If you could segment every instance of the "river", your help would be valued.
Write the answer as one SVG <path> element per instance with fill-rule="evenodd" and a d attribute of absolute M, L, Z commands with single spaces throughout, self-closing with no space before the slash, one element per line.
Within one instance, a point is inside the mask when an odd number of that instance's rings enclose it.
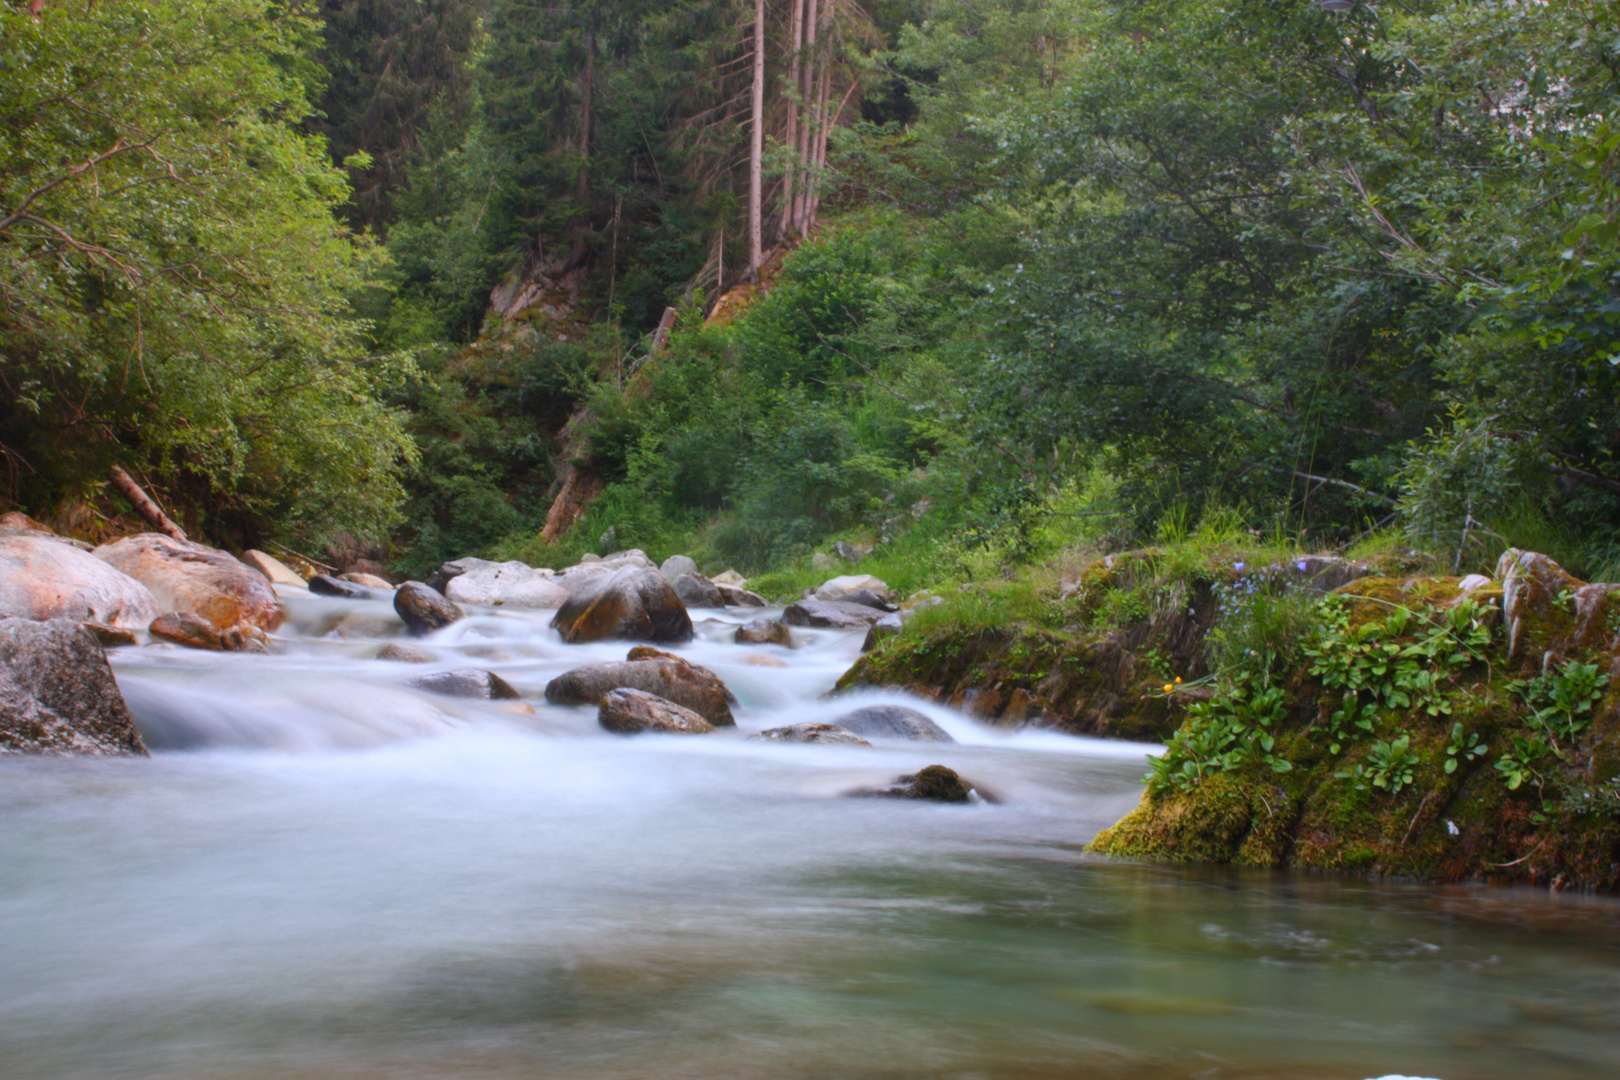
<path fill-rule="evenodd" d="M 921 704 L 960 744 L 827 747 L 747 741 L 747 732 L 803 720 L 830 720 L 853 706 L 819 699 L 858 653 L 860 634 L 804 630 L 800 649 L 730 645 L 731 625 L 759 612 L 697 612 L 699 638 L 678 651 L 718 672 L 738 695 L 738 731 L 705 736 L 612 737 L 596 727 L 594 710 L 549 707 L 540 696 L 548 679 L 578 664 L 623 657 L 626 643 L 566 647 L 547 627 L 549 612 L 484 611 L 431 637 L 432 667 L 372 659 L 398 626 L 387 604 L 293 596 L 272 657 L 150 648 L 115 650 L 113 664 L 153 759 L 0 759 L 0 1077 L 4 1080 L 346 1080 L 350 1078 L 702 1078 L 1142 1078 L 1356 1080 L 1393 1073 L 1456 1080 L 1620 1076 L 1620 906 L 1607 900 L 1494 889 L 1377 884 L 1292 874 L 1121 863 L 1083 854 L 1084 843 L 1136 803 L 1148 747 L 982 727 L 945 708 Z M 968 806 L 842 797 L 935 762 L 953 767 L 1002 801 Z M 495 670 L 525 694 L 524 704 L 437 698 L 405 685 L 427 671 L 471 665 Z"/>

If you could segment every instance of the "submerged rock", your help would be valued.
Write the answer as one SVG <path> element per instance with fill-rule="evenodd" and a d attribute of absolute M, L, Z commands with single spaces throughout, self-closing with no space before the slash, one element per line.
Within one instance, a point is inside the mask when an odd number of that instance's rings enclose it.
<path fill-rule="evenodd" d="M 21 531 L 0 536 L 0 616 L 39 620 L 64 619 L 93 622 L 124 628 L 144 628 L 160 611 L 158 600 L 146 586 L 105 562 L 47 533 Z"/>
<path fill-rule="evenodd" d="M 26 753 L 109 755 L 143 755 L 147 752 L 113 676 L 102 647 L 91 630 L 67 620 L 38 621 L 8 617 L 0 620 L 0 753 Z"/>
<path fill-rule="evenodd" d="M 882 610 L 859 604 L 811 599 L 805 599 L 788 606 L 783 613 L 782 621 L 791 626 L 839 629 L 858 629 L 867 627 L 885 614 Z"/>
<path fill-rule="evenodd" d="M 834 723 L 858 735 L 868 738 L 947 743 L 955 742 L 951 736 L 920 711 L 901 706 L 880 705 L 861 708 L 837 718 Z"/>
<path fill-rule="evenodd" d="M 383 646 L 377 653 L 375 658 L 380 660 L 409 663 L 431 663 L 437 658 L 426 650 L 413 645 L 402 643 L 390 643 Z"/>
<path fill-rule="evenodd" d="M 723 607 L 725 603 L 721 590 L 706 577 L 695 572 L 683 574 L 674 580 L 673 587 L 683 604 L 689 607 Z"/>
<path fill-rule="evenodd" d="M 761 617 L 753 620 L 736 629 L 733 639 L 736 644 L 772 644 L 793 647 L 792 630 L 782 622 Z"/>
<path fill-rule="evenodd" d="M 604 695 L 616 689 L 635 689 L 666 699 L 694 711 L 716 726 L 732 726 L 736 723 L 728 706 L 735 700 L 721 679 L 708 669 L 679 659 L 661 658 L 594 664 L 572 670 L 550 681 L 545 690 L 546 701 L 560 705 L 599 704 Z"/>
<path fill-rule="evenodd" d="M 575 644 L 615 638 L 667 642 L 689 641 L 693 635 L 692 623 L 684 605 L 672 586 L 654 569 L 627 567 L 599 577 L 572 595 L 561 607 L 551 624 L 567 643 Z"/>
<path fill-rule="evenodd" d="M 426 691 L 444 696 L 492 700 L 515 700 L 521 698 L 521 694 L 506 681 L 494 673 L 483 669 L 467 668 L 435 673 L 410 680 L 409 685 Z"/>
<path fill-rule="evenodd" d="M 534 569 L 519 561 L 499 563 L 468 559 L 461 560 L 464 570 L 449 579 L 444 591 L 447 598 L 459 604 L 494 605 L 538 609 L 559 609 L 569 597 L 569 590 L 554 579 L 554 574 Z"/>
<path fill-rule="evenodd" d="M 716 727 L 696 712 L 659 696 L 635 689 L 619 688 L 605 693 L 599 702 L 598 721 L 601 727 L 617 734 L 634 734 L 652 731 L 656 732 L 697 734 L 714 732 Z"/>
<path fill-rule="evenodd" d="M 913 774 L 900 776 L 893 785 L 879 788 L 860 789 L 850 793 L 855 796 L 915 799 L 954 803 L 967 803 L 973 801 L 976 789 L 953 770 L 941 765 L 930 765 Z"/>
<path fill-rule="evenodd" d="M 273 630 L 283 621 L 283 607 L 264 576 L 223 551 L 156 533 L 145 533 L 96 548 L 94 556 L 145 585 L 157 602 L 158 611 L 195 614 L 209 621 L 222 632 L 231 628 Z"/>
<path fill-rule="evenodd" d="M 393 597 L 393 606 L 410 631 L 418 635 L 423 635 L 436 631 L 457 621 L 463 617 L 462 610 L 438 592 L 419 582 L 407 582 L 399 587 Z"/>
<path fill-rule="evenodd" d="M 764 730 L 749 737 L 753 740 L 801 743 L 870 746 L 871 742 L 836 724 L 806 722 Z"/>

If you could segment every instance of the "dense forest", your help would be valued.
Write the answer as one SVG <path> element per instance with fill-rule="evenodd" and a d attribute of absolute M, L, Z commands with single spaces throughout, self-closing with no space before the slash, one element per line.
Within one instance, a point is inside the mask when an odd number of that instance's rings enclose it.
<path fill-rule="evenodd" d="M 1620 14 L 1605 2 L 1291 0 L 305 0 L 14 0 L 0 7 L 0 502 L 97 540 L 136 520 L 107 477 L 122 466 L 192 533 L 226 546 L 369 551 L 408 574 L 461 554 L 505 554 L 553 566 L 617 544 L 756 572 L 789 565 L 840 539 L 987 576 L 1067 542 L 1122 548 L 1211 516 L 1327 550 L 1381 530 L 1463 569 L 1488 565 L 1509 542 L 1551 553 L 1589 581 L 1620 575 L 1620 125 Z"/>

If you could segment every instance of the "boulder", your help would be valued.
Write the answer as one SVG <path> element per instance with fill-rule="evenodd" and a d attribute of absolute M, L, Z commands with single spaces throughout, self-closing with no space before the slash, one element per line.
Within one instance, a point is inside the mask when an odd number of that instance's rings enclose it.
<path fill-rule="evenodd" d="M 832 553 L 837 557 L 853 565 L 858 564 L 864 556 L 864 552 L 855 546 L 845 541 L 840 540 L 834 543 Z"/>
<path fill-rule="evenodd" d="M 551 623 L 566 643 L 576 644 L 615 638 L 664 642 L 688 641 L 693 635 L 692 623 L 684 605 L 672 586 L 656 570 L 631 566 L 600 576 L 589 586 L 571 594 Z"/>
<path fill-rule="evenodd" d="M 241 561 L 264 576 L 273 585 L 280 585 L 299 588 L 308 587 L 305 579 L 281 561 L 266 553 L 255 549 L 250 549 L 243 554 Z"/>
<path fill-rule="evenodd" d="M 715 583 L 726 606 L 768 607 L 769 603 L 763 596 L 739 587 Z"/>
<path fill-rule="evenodd" d="M 395 591 L 390 587 L 376 588 L 325 574 L 315 574 L 307 582 L 310 591 L 317 595 L 357 600 L 391 600 Z"/>
<path fill-rule="evenodd" d="M 973 801 L 974 788 L 953 770 L 941 765 L 932 765 L 923 768 L 915 774 L 900 776 L 893 785 L 881 788 L 861 789 L 850 793 L 857 796 L 914 799 L 954 803 L 967 803 Z"/>
<path fill-rule="evenodd" d="M 513 700 L 521 698 L 521 694 L 503 679 L 494 673 L 483 669 L 467 668 L 434 673 L 410 680 L 409 685 L 428 692 L 444 696 L 493 700 Z"/>
<path fill-rule="evenodd" d="M 698 564 L 688 556 L 678 554 L 669 556 L 659 567 L 659 572 L 673 584 L 682 574 L 695 574 L 699 572 Z"/>
<path fill-rule="evenodd" d="M 621 569 L 627 567 L 656 570 L 657 566 L 641 549 L 630 549 L 610 554 L 602 558 L 602 564 L 611 569 Z"/>
<path fill-rule="evenodd" d="M 240 624 L 221 629 L 202 617 L 188 612 L 170 612 L 156 618 L 147 629 L 154 638 L 191 648 L 215 651 L 269 652 L 269 639 L 262 629 L 253 626 Z"/>
<path fill-rule="evenodd" d="M 383 646 L 377 653 L 375 658 L 379 660 L 408 663 L 431 663 L 436 659 L 433 654 L 416 646 L 404 643 L 390 643 Z"/>
<path fill-rule="evenodd" d="M 598 704 L 604 694 L 617 689 L 636 689 L 658 696 L 694 711 L 716 726 L 733 726 L 735 722 L 729 706 L 735 699 L 719 677 L 706 668 L 676 659 L 661 658 L 594 664 L 575 669 L 550 681 L 545 690 L 546 701 L 559 705 Z"/>
<path fill-rule="evenodd" d="M 710 608 L 726 606 L 721 590 L 706 577 L 696 573 L 688 573 L 682 575 L 673 582 L 673 587 L 680 600 L 688 607 L 705 607 Z"/>
<path fill-rule="evenodd" d="M 45 533 L 21 532 L 0 536 L 0 616 L 44 620 L 63 618 L 75 621 L 90 621 L 126 629 L 144 628 L 160 611 L 157 599 L 146 586 L 99 559 Z"/>
<path fill-rule="evenodd" d="M 921 712 L 902 706 L 880 705 L 860 708 L 837 718 L 832 722 L 858 735 L 873 739 L 880 739 L 948 743 L 955 741 L 951 736 Z"/>
<path fill-rule="evenodd" d="M 895 605 L 891 604 L 883 597 L 866 588 L 861 588 L 848 593 L 841 597 L 839 602 L 846 603 L 851 603 L 874 608 L 883 612 L 892 612 L 898 610 Z"/>
<path fill-rule="evenodd" d="M 633 734 L 652 732 L 698 734 L 715 732 L 716 728 L 696 712 L 656 695 L 635 689 L 621 688 L 606 692 L 598 704 L 598 721 L 601 727 L 616 734 Z"/>
<path fill-rule="evenodd" d="M 804 599 L 789 606 L 784 610 L 782 621 L 791 626 L 839 629 L 863 629 L 886 614 L 878 609 L 857 604 L 809 599 Z"/>
<path fill-rule="evenodd" d="M 1549 646 L 1554 635 L 1562 595 L 1574 595 L 1585 583 L 1574 577 L 1548 556 L 1510 547 L 1499 557 L 1495 575 L 1503 587 L 1503 619 L 1508 632 L 1510 659 L 1520 653 L 1520 645 L 1528 644 L 1527 652 L 1533 656 Z"/>
<path fill-rule="evenodd" d="M 747 579 L 733 570 L 728 569 L 710 579 L 718 586 L 730 586 L 740 589 L 747 584 Z"/>
<path fill-rule="evenodd" d="M 145 755 L 147 751 L 115 681 L 103 649 L 91 630 L 68 620 L 39 621 L 19 618 L 0 619 L 0 754 L 21 753 L 113 755 Z"/>
<path fill-rule="evenodd" d="M 223 632 L 232 628 L 274 630 L 283 619 L 283 607 L 265 577 L 224 551 L 157 533 L 144 533 L 97 548 L 93 554 L 114 568 L 144 584 L 157 601 L 158 611 L 189 613 L 203 617 Z"/>
<path fill-rule="evenodd" d="M 57 534 L 50 527 L 19 511 L 13 510 L 0 514 L 0 531 L 14 531 L 40 533 L 53 536 Z"/>
<path fill-rule="evenodd" d="M 364 587 L 382 591 L 392 591 L 394 587 L 392 583 L 383 577 L 369 573 L 354 571 L 349 571 L 340 575 L 340 580 Z"/>
<path fill-rule="evenodd" d="M 766 730 L 750 736 L 750 740 L 819 744 L 871 746 L 871 743 L 844 728 L 834 724 L 805 722 Z"/>
<path fill-rule="evenodd" d="M 462 610 L 438 592 L 419 582 L 408 582 L 398 587 L 393 596 L 393 606 L 410 631 L 419 635 L 425 635 L 449 625 L 463 617 Z"/>
<path fill-rule="evenodd" d="M 736 630 L 733 640 L 738 644 L 772 644 L 793 647 L 792 631 L 782 622 L 762 617 L 755 619 Z"/>
<path fill-rule="evenodd" d="M 910 611 L 896 611 L 887 614 L 870 625 L 862 646 L 861 652 L 868 652 L 884 639 L 898 634 L 903 628 L 906 617 L 910 615 Z"/>
<path fill-rule="evenodd" d="M 814 591 L 814 599 L 825 601 L 835 601 L 844 599 L 850 594 L 865 588 L 882 599 L 887 599 L 889 592 L 887 585 L 880 579 L 870 574 L 854 574 L 835 577 L 825 582 Z"/>
<path fill-rule="evenodd" d="M 448 580 L 444 593 L 450 600 L 459 604 L 494 605 L 523 608 L 558 609 L 568 599 L 569 590 L 555 580 L 551 572 L 536 570 L 519 561 L 496 563 L 479 560 L 463 560 L 471 565 Z"/>

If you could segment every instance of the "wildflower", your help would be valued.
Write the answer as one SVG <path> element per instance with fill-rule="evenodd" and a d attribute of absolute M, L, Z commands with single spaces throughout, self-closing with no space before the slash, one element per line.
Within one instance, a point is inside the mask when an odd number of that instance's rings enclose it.
<path fill-rule="evenodd" d="M 1308 562 L 1302 558 L 1295 564 L 1299 572 L 1304 573 L 1308 571 Z"/>
<path fill-rule="evenodd" d="M 1174 683 L 1178 685 L 1182 683 L 1181 677 L 1175 677 Z"/>
<path fill-rule="evenodd" d="M 1165 684 L 1163 688 L 1163 692 L 1167 694 L 1173 692 L 1174 687 L 1170 684 Z"/>
<path fill-rule="evenodd" d="M 1241 561 L 1238 561 L 1233 564 L 1235 570 L 1242 572 L 1245 568 L 1245 563 Z"/>

